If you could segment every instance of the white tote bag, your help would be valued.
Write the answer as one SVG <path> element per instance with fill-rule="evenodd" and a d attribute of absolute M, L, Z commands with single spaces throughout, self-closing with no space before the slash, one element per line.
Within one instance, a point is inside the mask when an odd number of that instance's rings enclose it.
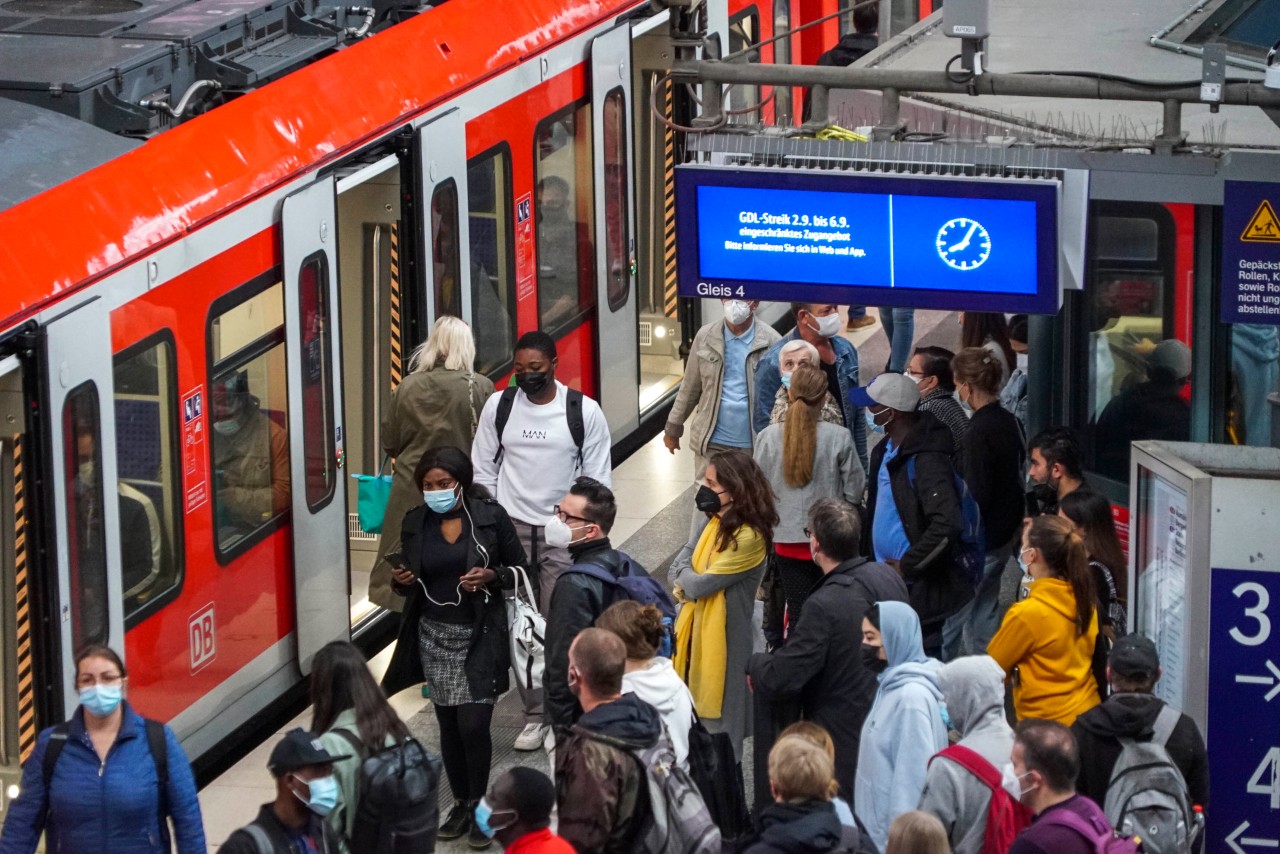
<path fill-rule="evenodd" d="M 540 691 L 542 687 L 545 662 L 546 621 L 538 611 L 530 582 L 524 567 L 510 567 L 516 574 L 516 584 L 511 596 L 505 602 L 508 620 L 511 658 L 511 664 L 522 691 Z"/>

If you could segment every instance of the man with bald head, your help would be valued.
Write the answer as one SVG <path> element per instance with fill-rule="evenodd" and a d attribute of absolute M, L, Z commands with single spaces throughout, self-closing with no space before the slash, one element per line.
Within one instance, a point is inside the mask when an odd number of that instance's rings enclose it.
<path fill-rule="evenodd" d="M 560 835 L 580 853 L 624 854 L 633 851 L 650 814 L 646 774 L 631 752 L 651 747 L 664 735 L 658 711 L 632 694 L 621 694 L 622 679 L 626 664 L 626 647 L 614 633 L 592 627 L 578 633 L 569 648 L 568 682 L 583 711 L 569 739 L 556 752 L 556 785 Z"/>

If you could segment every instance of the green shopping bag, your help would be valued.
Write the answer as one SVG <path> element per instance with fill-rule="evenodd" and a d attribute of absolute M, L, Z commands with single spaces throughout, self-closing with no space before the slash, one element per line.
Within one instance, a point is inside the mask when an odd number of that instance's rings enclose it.
<path fill-rule="evenodd" d="M 389 458 L 385 456 L 377 475 L 356 474 L 351 476 L 357 481 L 357 512 L 361 527 L 366 533 L 377 534 L 381 532 L 392 487 L 393 475 L 383 474 Z"/>

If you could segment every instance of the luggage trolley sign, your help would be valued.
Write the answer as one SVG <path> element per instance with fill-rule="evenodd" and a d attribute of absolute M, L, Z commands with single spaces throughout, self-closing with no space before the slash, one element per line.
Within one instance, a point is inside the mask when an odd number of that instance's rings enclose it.
<path fill-rule="evenodd" d="M 742 169 L 693 165 L 677 167 L 677 221 L 680 295 L 688 297 L 753 299 L 1055 314 L 1060 304 L 1058 268 L 1058 181 L 985 178 L 955 178 L 821 172 L 763 167 Z"/>
<path fill-rule="evenodd" d="M 1208 840 L 1206 851 L 1259 852 L 1280 850 L 1280 572 L 1213 568 L 1211 586 L 1207 739 L 1212 800 L 1206 812 Z"/>

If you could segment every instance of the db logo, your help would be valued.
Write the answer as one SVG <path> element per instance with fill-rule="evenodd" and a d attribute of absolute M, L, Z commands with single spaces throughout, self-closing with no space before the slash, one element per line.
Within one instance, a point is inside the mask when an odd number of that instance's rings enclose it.
<path fill-rule="evenodd" d="M 214 606 L 211 602 L 204 609 L 192 616 L 189 622 L 189 632 L 191 672 L 195 673 L 210 663 L 216 656 Z"/>

